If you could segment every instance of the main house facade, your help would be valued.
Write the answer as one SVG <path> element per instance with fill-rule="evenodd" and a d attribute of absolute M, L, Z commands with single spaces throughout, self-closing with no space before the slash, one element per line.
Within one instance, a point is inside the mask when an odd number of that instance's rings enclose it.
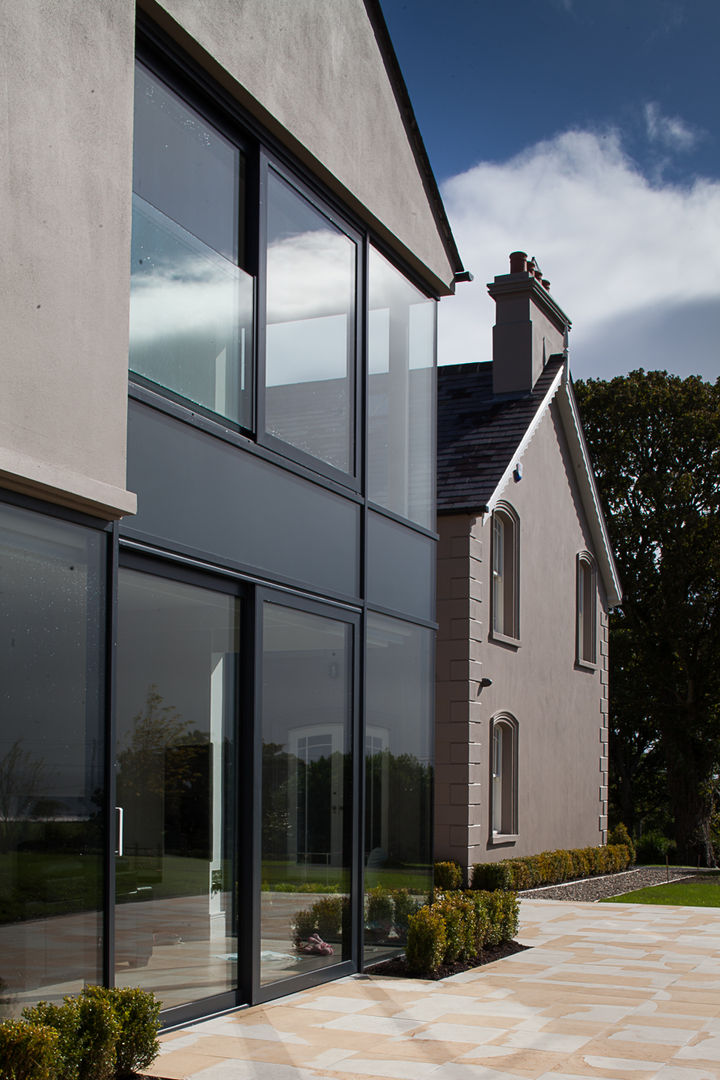
<path fill-rule="evenodd" d="M 265 999 L 352 971 L 398 947 L 397 933 L 380 922 L 364 934 L 368 890 L 422 896 L 432 880 L 431 793 L 435 602 L 435 308 L 463 273 L 377 3 L 371 0 L 162 1 L 71 0 L 59 6 L 30 1 L 6 6 L 8 142 L 4 175 L 3 392 L 0 398 L 0 994 L 4 1013 L 96 983 L 143 986 L 159 994 L 168 1024 Z M 340 915 L 324 949 L 309 945 L 301 913 L 324 899 Z"/>
<path fill-rule="evenodd" d="M 510 273 L 497 276 L 488 289 L 496 304 L 492 362 L 460 364 L 439 368 L 438 443 L 438 640 L 436 730 L 435 858 L 456 860 L 468 873 L 473 864 L 561 848 L 575 848 L 605 843 L 607 825 L 608 741 L 608 611 L 620 602 L 620 587 L 570 380 L 567 355 L 568 318 L 555 301 L 535 262 L 519 251 L 511 256 Z"/>

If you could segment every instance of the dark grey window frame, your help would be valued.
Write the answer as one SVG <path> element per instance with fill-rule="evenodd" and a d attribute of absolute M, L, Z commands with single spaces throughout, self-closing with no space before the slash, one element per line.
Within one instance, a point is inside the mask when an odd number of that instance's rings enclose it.
<path fill-rule="evenodd" d="M 366 422 L 367 377 L 365 360 L 367 313 L 366 309 L 368 248 L 371 243 L 415 287 L 432 301 L 439 298 L 413 270 L 357 217 L 268 131 L 174 41 L 142 12 L 138 12 L 136 57 L 245 152 L 247 163 L 246 204 L 246 250 L 243 268 L 255 277 L 253 429 L 246 429 L 132 372 L 129 393 L 189 423 L 197 424 L 252 451 L 265 453 L 287 468 L 308 471 L 317 482 L 337 485 L 351 496 L 364 494 L 366 477 Z M 351 471 L 345 473 L 264 432 L 264 343 L 263 306 L 265 281 L 263 220 L 266 216 L 265 177 L 268 167 L 273 169 L 357 245 L 355 330 L 354 437 Z M 378 505 L 373 508 L 427 535 L 435 533 Z"/>
<path fill-rule="evenodd" d="M 361 867 L 362 837 L 358 802 L 364 781 L 361 750 L 361 736 L 363 728 L 361 687 L 364 676 L 362 665 L 364 658 L 364 620 L 361 613 L 266 587 L 257 587 L 255 595 L 254 649 L 254 715 L 253 772 L 256 779 L 252 789 L 253 801 L 252 819 L 253 827 L 252 896 L 259 899 L 262 874 L 262 792 L 261 787 L 262 767 L 263 605 L 269 603 L 346 623 L 353 627 L 352 657 L 353 661 L 352 690 L 351 746 L 352 750 L 351 863 L 350 891 L 353 929 L 350 958 L 311 972 L 274 983 L 262 985 L 260 979 L 261 914 L 259 901 L 253 905 L 248 931 L 253 947 L 249 966 L 252 1004 L 261 1004 L 289 994 L 361 971 L 363 920 L 363 876 Z"/>

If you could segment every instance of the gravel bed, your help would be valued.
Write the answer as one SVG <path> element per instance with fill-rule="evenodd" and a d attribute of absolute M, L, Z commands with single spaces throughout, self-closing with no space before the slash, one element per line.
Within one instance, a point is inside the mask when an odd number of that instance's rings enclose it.
<path fill-rule="evenodd" d="M 644 867 L 633 870 L 610 875 L 524 891 L 519 894 L 520 898 L 571 901 L 592 902 L 616 896 L 642 888 L 661 884 L 667 881 L 667 872 L 665 867 L 653 868 Z M 671 881 L 693 876 L 696 872 L 671 867 L 669 873 Z"/>

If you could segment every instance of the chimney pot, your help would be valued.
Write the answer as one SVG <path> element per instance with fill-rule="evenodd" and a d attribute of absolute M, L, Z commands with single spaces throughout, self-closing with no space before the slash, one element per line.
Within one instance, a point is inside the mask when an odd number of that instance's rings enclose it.
<path fill-rule="evenodd" d="M 522 273 L 526 272 L 528 268 L 527 263 L 527 253 L 521 251 L 517 251 L 510 254 L 510 273 Z"/>
<path fill-rule="evenodd" d="M 542 280 L 542 284 L 549 293 L 550 290 L 550 282 L 548 279 L 544 278 Z"/>

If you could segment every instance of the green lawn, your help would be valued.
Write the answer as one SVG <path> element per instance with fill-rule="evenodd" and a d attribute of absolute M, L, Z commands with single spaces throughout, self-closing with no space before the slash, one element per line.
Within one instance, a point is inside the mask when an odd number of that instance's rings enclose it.
<path fill-rule="evenodd" d="M 720 875 L 712 875 L 701 881 L 677 881 L 641 889 L 602 901 L 606 903 L 626 903 L 713 907 L 720 907 Z"/>

